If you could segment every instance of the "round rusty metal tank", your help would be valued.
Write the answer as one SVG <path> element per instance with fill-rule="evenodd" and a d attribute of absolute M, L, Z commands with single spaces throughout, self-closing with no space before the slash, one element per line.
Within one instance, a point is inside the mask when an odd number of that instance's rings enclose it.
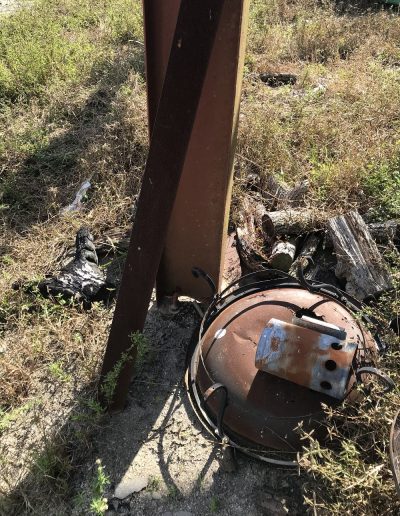
<path fill-rule="evenodd" d="M 320 405 L 336 406 L 343 401 L 329 395 L 329 390 L 318 392 L 307 387 L 310 378 L 306 375 L 294 382 L 256 367 L 256 354 L 261 335 L 271 320 L 279 320 L 281 325 L 291 324 L 303 316 L 337 327 L 345 332 L 346 340 L 353 348 L 351 368 L 346 383 L 347 394 L 354 382 L 353 368 L 370 363 L 378 348 L 376 341 L 362 324 L 354 312 L 360 308 L 357 302 L 338 290 L 330 291 L 315 284 L 310 291 L 290 276 L 258 281 L 229 291 L 224 295 L 217 296 L 205 315 L 196 346 L 191 353 L 188 369 L 188 385 L 193 404 L 202 422 L 215 436 L 229 441 L 250 454 L 254 453 L 259 455 L 267 450 L 270 458 L 275 456 L 278 463 L 282 452 L 286 453 L 283 463 L 295 455 L 301 448 L 300 434 L 297 429 L 300 423 L 306 431 L 314 430 L 315 434 L 322 436 L 324 413 Z M 307 339 L 319 334 L 313 330 L 299 328 L 297 339 Z M 307 362 L 307 357 L 300 357 L 303 348 L 299 347 L 297 353 L 312 376 L 313 364 Z M 334 355 L 340 347 L 332 335 L 332 345 L 328 352 Z M 289 377 L 297 367 L 293 362 L 286 364 Z"/>

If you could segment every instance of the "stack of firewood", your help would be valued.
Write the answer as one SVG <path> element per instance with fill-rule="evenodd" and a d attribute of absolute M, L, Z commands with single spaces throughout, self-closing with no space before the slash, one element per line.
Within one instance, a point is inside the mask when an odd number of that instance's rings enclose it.
<path fill-rule="evenodd" d="M 352 211 L 336 217 L 325 219 L 317 212 L 309 208 L 301 208 L 301 199 L 307 191 L 307 183 L 303 182 L 292 190 L 284 189 L 276 185 L 273 193 L 269 188 L 271 199 L 285 199 L 286 207 L 274 210 L 272 204 L 258 193 L 249 191 L 243 197 L 237 213 L 236 244 L 243 271 L 254 271 L 269 267 L 281 270 L 296 275 L 298 262 L 304 260 L 306 278 L 333 284 L 344 289 L 350 294 L 361 300 L 378 295 L 393 288 L 392 278 L 379 249 L 381 245 L 392 246 L 395 251 L 400 241 L 400 221 L 392 220 L 381 223 L 367 224 L 357 211 Z M 302 259 L 309 256 L 311 260 Z"/>

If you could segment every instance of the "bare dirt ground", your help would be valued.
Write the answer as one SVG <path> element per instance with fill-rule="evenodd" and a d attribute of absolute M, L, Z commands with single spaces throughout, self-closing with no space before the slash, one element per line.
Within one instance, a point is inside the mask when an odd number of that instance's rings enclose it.
<path fill-rule="evenodd" d="M 0 14 L 3 13 L 7 13 L 15 11 L 18 7 L 19 6 L 19 2 L 15 0 L 0 0 Z"/>
<path fill-rule="evenodd" d="M 110 510 L 108 514 L 155 515 L 172 514 L 183 516 L 187 514 L 200 515 L 216 513 L 223 515 L 294 514 L 303 514 L 307 511 L 302 507 L 301 484 L 297 471 L 280 469 L 250 459 L 242 455 L 238 457 L 238 470 L 233 473 L 225 472 L 221 462 L 221 450 L 209 437 L 198 422 L 187 398 L 183 382 L 186 348 L 199 321 L 199 316 L 190 303 L 182 303 L 179 313 L 170 319 L 163 316 L 154 308 L 150 309 L 146 329 L 147 340 L 154 345 L 141 367 L 140 373 L 132 385 L 126 410 L 118 415 L 114 415 L 95 438 L 96 457 L 101 459 L 111 480 L 108 496 Z M 139 482 L 143 480 L 147 487 L 122 501 L 112 498 L 119 483 Z"/>

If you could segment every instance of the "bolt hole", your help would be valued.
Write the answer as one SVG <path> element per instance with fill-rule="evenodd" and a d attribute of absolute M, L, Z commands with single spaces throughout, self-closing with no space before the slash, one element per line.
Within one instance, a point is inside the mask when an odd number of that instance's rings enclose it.
<path fill-rule="evenodd" d="M 334 371 L 336 369 L 337 365 L 335 361 L 333 360 L 327 360 L 325 363 L 325 368 L 329 371 Z"/>
<path fill-rule="evenodd" d="M 339 343 L 335 342 L 331 344 L 332 349 L 337 350 L 341 350 L 343 347 L 343 345 Z"/>
<path fill-rule="evenodd" d="M 326 389 L 324 390 L 328 390 L 332 389 L 332 386 L 330 382 L 326 381 L 322 381 L 320 384 L 321 388 Z"/>

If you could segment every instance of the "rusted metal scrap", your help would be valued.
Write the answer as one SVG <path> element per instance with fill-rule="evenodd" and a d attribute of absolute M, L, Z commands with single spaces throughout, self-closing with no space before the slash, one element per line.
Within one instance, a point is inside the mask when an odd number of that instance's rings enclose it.
<path fill-rule="evenodd" d="M 195 280 L 190 271 L 195 266 L 207 271 L 220 287 L 223 278 L 224 260 L 233 174 L 233 167 L 240 101 L 242 74 L 245 55 L 246 31 L 250 0 L 228 0 L 221 11 L 218 32 L 211 52 L 194 126 L 191 135 L 165 242 L 164 250 L 157 278 L 157 299 L 180 293 L 200 300 L 207 297 L 209 293 L 206 285 Z M 144 0 L 146 59 L 146 74 L 148 90 L 150 128 L 153 128 L 161 96 L 179 8 L 182 4 L 181 0 Z M 184 84 L 190 88 L 196 60 L 196 45 L 192 46 L 192 62 L 188 64 Z M 192 6 L 198 3 L 191 1 Z"/>
<path fill-rule="evenodd" d="M 310 317 L 304 316 L 300 318 L 294 317 L 292 323 L 288 323 L 272 318 L 268 323 L 262 333 L 257 348 L 255 362 L 257 369 L 267 372 L 309 388 L 329 395 L 340 400 L 344 400 L 347 390 L 347 386 L 357 345 L 354 341 L 346 342 L 347 333 L 336 326 Z"/>
<path fill-rule="evenodd" d="M 132 375 L 136 353 L 131 335 L 143 329 L 151 296 L 162 255 L 175 200 L 185 163 L 212 51 L 219 26 L 221 14 L 228 3 L 224 0 L 205 0 L 201 2 L 181 1 L 163 86 L 152 130 L 150 147 L 140 193 L 127 256 L 112 325 L 102 367 L 99 386 L 99 397 L 105 402 L 102 387 L 109 373 L 113 371 L 124 355 L 128 357 L 120 372 L 110 408 L 114 410 L 123 409 Z"/>

